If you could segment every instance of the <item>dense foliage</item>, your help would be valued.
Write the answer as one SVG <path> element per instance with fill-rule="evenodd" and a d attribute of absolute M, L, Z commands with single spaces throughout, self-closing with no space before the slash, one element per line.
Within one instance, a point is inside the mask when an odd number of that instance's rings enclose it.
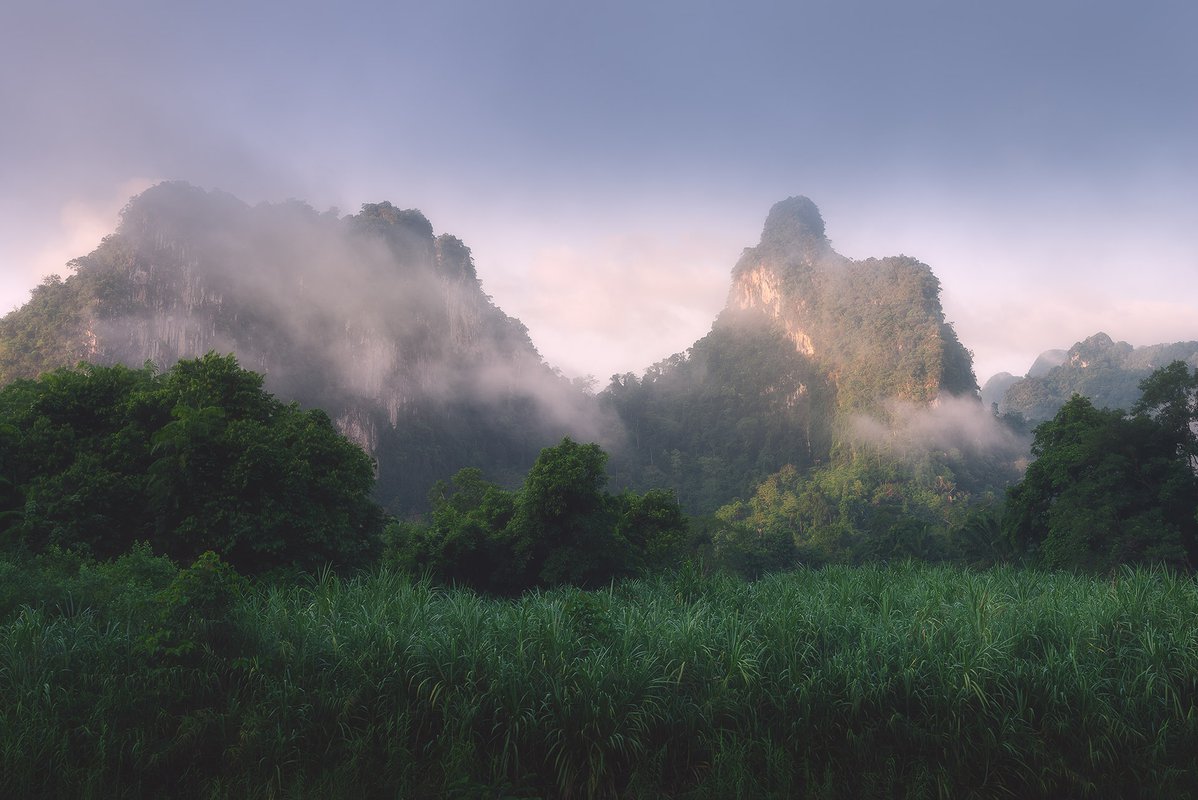
<path fill-rule="evenodd" d="M 981 574 L 910 565 L 802 570 L 748 584 L 687 574 L 627 582 L 594 593 L 567 588 L 500 602 L 384 572 L 343 581 L 330 574 L 309 584 L 244 587 L 227 580 L 211 560 L 180 570 L 140 552 L 105 566 L 42 560 L 35 568 L 0 562 L 1 588 L 15 578 L 29 594 L 0 604 L 0 795 L 7 797 L 220 797 L 869 798 L 1008 797 L 1193 798 L 1198 744 L 1198 587 L 1192 579 L 1125 569 L 1109 580 L 1003 569 Z"/>
<path fill-rule="evenodd" d="M 155 551 L 188 562 L 210 549 L 244 572 L 256 572 L 286 565 L 310 569 L 328 562 L 344 565 L 364 564 L 376 554 L 384 516 L 370 497 L 373 484 L 372 464 L 362 450 L 337 433 L 325 413 L 282 403 L 263 390 L 261 376 L 240 368 L 233 357 L 210 354 L 198 359 L 181 361 L 168 371 L 87 365 L 50 372 L 38 379 L 17 381 L 0 390 L 0 469 L 6 481 L 0 493 L 7 516 L 1 521 L 9 547 L 40 553 L 52 547 L 84 550 L 104 559 L 124 553 L 137 541 L 151 542 Z"/>
<path fill-rule="evenodd" d="M 786 467 L 760 484 L 749 501 L 736 501 L 717 510 L 716 518 L 723 523 L 716 534 L 717 551 L 748 537 L 781 543 L 773 547 L 777 556 L 789 556 L 789 560 L 773 560 L 763 571 L 791 568 L 795 563 L 815 565 L 915 558 L 930 561 L 948 560 L 962 555 L 950 534 L 965 523 L 968 505 L 967 498 L 959 495 L 948 473 L 921 475 L 899 460 L 863 453 L 838 463 L 802 473 Z"/>
<path fill-rule="evenodd" d="M 1198 369 L 1191 372 L 1184 362 L 1177 361 L 1153 373 L 1141 383 L 1142 396 L 1130 413 L 1095 408 L 1089 399 L 1076 394 L 1052 419 L 1036 428 L 1033 452 L 1036 458 L 1020 483 L 1013 487 L 1008 496 L 1006 527 L 1017 545 L 1031 549 L 1045 566 L 1107 571 L 1124 563 L 1163 562 L 1190 568 L 1198 564 L 1198 466 Z"/>
<path fill-rule="evenodd" d="M 568 439 L 542 451 L 519 491 L 508 491 L 483 479 L 480 469 L 463 469 L 449 482 L 435 485 L 429 524 L 398 523 L 389 528 L 389 560 L 410 572 L 431 574 L 439 579 L 497 594 L 516 594 L 530 588 L 561 585 L 594 586 L 605 584 L 614 578 L 677 563 L 688 543 L 688 526 L 673 495 L 663 490 L 613 495 L 605 491 L 607 455 L 595 444 L 581 444 Z"/>
<path fill-rule="evenodd" d="M 31 377 L 46 369 L 77 363 L 86 357 L 86 322 L 83 311 L 96 290 L 89 282 L 64 280 L 56 274 L 47 277 L 32 291 L 30 299 L 19 311 L 0 317 L 0 385 L 21 376 Z"/>
<path fill-rule="evenodd" d="M 966 455 L 935 450 L 901 453 L 876 445 L 860 445 L 842 448 L 830 461 L 803 471 L 787 466 L 762 481 L 748 498 L 723 505 L 705 525 L 717 564 L 748 576 L 792 568 L 796 565 L 853 564 L 907 559 L 986 566 L 1006 561 L 1017 555 L 998 530 L 1002 505 L 998 479 L 1012 474 L 1011 464 L 979 452 Z"/>

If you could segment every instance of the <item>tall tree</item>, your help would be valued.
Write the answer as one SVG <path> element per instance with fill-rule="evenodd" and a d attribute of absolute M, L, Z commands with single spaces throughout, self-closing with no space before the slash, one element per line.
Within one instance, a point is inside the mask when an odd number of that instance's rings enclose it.
<path fill-rule="evenodd" d="M 460 470 L 451 481 L 435 485 L 430 501 L 434 509 L 428 526 L 407 522 L 388 527 L 388 557 L 401 567 L 418 572 L 428 572 L 445 581 L 461 583 L 489 593 L 516 594 L 529 588 L 561 585 L 598 586 L 619 576 L 674 564 L 690 541 L 687 523 L 672 492 L 656 489 L 640 495 L 629 491 L 615 497 L 605 490 L 607 454 L 596 444 L 582 444 L 565 437 L 558 445 L 543 449 L 519 490 L 512 493 L 484 480 L 479 469 Z"/>
<path fill-rule="evenodd" d="M 607 454 L 595 443 L 582 444 L 566 438 L 557 445 L 543 450 L 529 473 L 519 497 L 516 515 L 512 523 L 517 550 L 527 559 L 527 568 L 535 583 L 542 585 L 564 584 L 591 585 L 604 582 L 627 568 L 627 543 L 618 539 L 615 511 L 611 496 L 605 491 Z"/>
<path fill-rule="evenodd" d="M 1009 491 L 1004 526 L 1015 545 L 1031 552 L 1046 566 L 1104 570 L 1128 562 L 1163 562 L 1192 568 L 1198 555 L 1198 482 L 1192 462 L 1193 375 L 1175 363 L 1157 371 L 1142 382 L 1143 393 L 1134 414 L 1095 408 L 1090 400 L 1075 394 L 1051 420 L 1037 427 L 1032 451 L 1035 458 L 1022 480 Z"/>
<path fill-rule="evenodd" d="M 1185 362 L 1177 360 L 1154 372 L 1141 383 L 1141 397 L 1132 409 L 1135 413 L 1148 415 L 1160 424 L 1166 433 L 1175 440 L 1179 454 L 1186 458 L 1191 467 L 1198 468 L 1198 368 L 1191 370 Z"/>

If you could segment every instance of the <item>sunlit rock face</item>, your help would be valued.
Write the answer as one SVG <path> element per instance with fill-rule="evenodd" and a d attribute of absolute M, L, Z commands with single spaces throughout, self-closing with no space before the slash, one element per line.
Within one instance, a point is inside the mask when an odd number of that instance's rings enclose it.
<path fill-rule="evenodd" d="M 815 204 L 806 197 L 793 197 L 776 204 L 769 212 L 758 246 L 746 249 L 734 269 L 725 314 L 734 316 L 753 311 L 775 321 L 798 352 L 821 363 L 837 386 L 845 389 L 843 400 L 854 408 L 893 398 L 931 402 L 942 393 L 957 395 L 977 393 L 971 357 L 945 320 L 939 298 L 940 284 L 927 265 L 905 256 L 855 261 L 835 253 L 826 237 L 824 220 Z"/>
<path fill-rule="evenodd" d="M 729 306 L 738 310 L 758 310 L 780 324 L 798 352 L 808 356 L 816 356 L 816 350 L 811 337 L 802 327 L 807 298 L 796 298 L 793 303 L 788 303 L 779 279 L 773 270 L 763 265 L 759 265 L 741 275 L 734 284 Z"/>

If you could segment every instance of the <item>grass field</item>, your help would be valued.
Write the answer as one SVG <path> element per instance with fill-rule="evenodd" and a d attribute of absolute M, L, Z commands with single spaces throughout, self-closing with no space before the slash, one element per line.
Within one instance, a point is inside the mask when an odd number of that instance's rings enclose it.
<path fill-rule="evenodd" d="M 906 564 L 899 566 L 802 570 L 749 583 L 691 573 L 621 583 L 594 593 L 567 589 L 498 601 L 386 573 L 250 588 L 223 619 L 189 619 L 186 636 L 164 637 L 143 598 L 19 607 L 0 623 L 0 797 L 547 797 L 742 798 L 1198 797 L 1198 586 L 1192 578 L 1129 569 L 1108 580 L 1007 569 L 979 572 Z"/>

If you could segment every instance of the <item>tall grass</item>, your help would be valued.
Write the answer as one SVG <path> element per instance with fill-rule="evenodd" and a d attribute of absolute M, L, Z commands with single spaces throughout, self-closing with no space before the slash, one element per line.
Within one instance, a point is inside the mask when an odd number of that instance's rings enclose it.
<path fill-rule="evenodd" d="M 557 590 L 500 602 L 386 573 L 345 580 L 326 574 L 308 585 L 263 587 L 248 594 L 234 609 L 233 625 L 189 655 L 146 652 L 135 621 L 114 622 L 88 609 L 65 614 L 25 608 L 0 626 L 0 796 L 331 797 L 1191 797 L 1198 793 L 1198 587 L 1193 579 L 1130 569 L 1109 580 L 1001 569 L 980 573 L 910 565 L 797 571 L 750 583 L 687 574 L 617 584 L 604 591 Z"/>

